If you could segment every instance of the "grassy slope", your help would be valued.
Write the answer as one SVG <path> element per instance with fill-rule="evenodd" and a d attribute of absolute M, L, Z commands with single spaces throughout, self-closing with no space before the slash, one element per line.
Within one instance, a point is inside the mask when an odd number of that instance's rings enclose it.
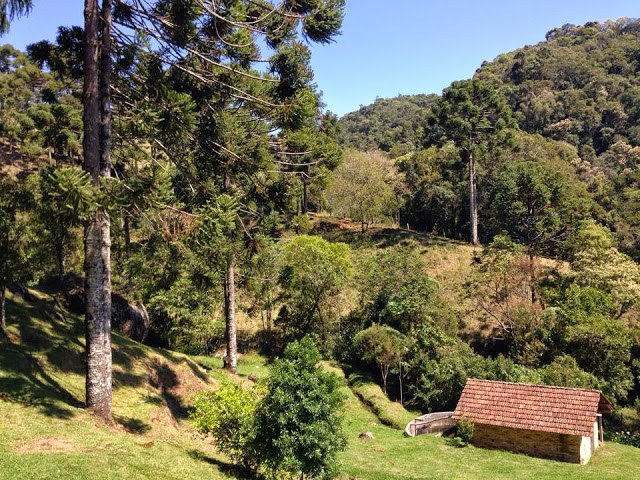
<path fill-rule="evenodd" d="M 585 479 L 640 479 L 640 449 L 609 443 L 596 452 L 590 463 L 585 466 L 557 462 L 501 451 L 492 451 L 471 447 L 459 448 L 451 445 L 448 439 L 427 435 L 410 438 L 404 437 L 400 431 L 382 425 L 374 414 L 363 407 L 354 394 L 345 387 L 347 399 L 344 427 L 349 439 L 349 449 L 341 455 L 342 470 L 346 478 L 376 480 L 399 479 L 463 479 L 467 480 L 532 479 L 543 480 L 566 479 L 578 480 Z M 371 431 L 374 439 L 362 440 L 357 437 L 362 431 Z"/>
<path fill-rule="evenodd" d="M 481 248 L 472 246 L 466 242 L 458 241 L 423 233 L 396 228 L 380 226 L 371 227 L 367 236 L 363 237 L 358 226 L 348 220 L 321 215 L 313 215 L 313 221 L 315 228 L 314 233 L 318 233 L 328 240 L 334 242 L 344 242 L 350 245 L 356 271 L 360 270 L 358 265 L 371 255 L 382 249 L 395 246 L 409 247 L 415 255 L 420 256 L 426 265 L 425 273 L 439 283 L 441 297 L 449 304 L 460 324 L 461 333 L 472 335 L 487 335 L 491 330 L 483 314 L 468 295 L 467 281 L 472 273 L 474 252 L 479 252 Z M 356 307 L 359 299 L 356 295 L 347 296 L 346 301 L 350 303 L 346 310 Z"/>
<path fill-rule="evenodd" d="M 383 424 L 399 430 L 403 430 L 409 422 L 421 414 L 417 412 L 410 412 L 401 406 L 399 402 L 390 401 L 379 385 L 363 374 L 355 371 L 348 376 L 347 382 L 352 392 L 368 409 L 372 411 Z"/>
<path fill-rule="evenodd" d="M 28 302 L 10 295 L 8 304 L 9 325 L 6 337 L 0 339 L 0 391 L 8 395 L 8 401 L 0 401 L 0 479 L 31 478 L 35 479 L 72 478 L 112 479 L 165 478 L 171 479 L 232 478 L 224 474 L 232 468 L 209 444 L 196 438 L 189 428 L 185 415 L 188 398 L 193 392 L 215 385 L 194 362 L 182 355 L 146 347 L 114 334 L 114 415 L 118 423 L 117 427 L 105 427 L 81 408 L 84 397 L 83 332 L 81 319 L 59 308 L 51 297 L 39 295 L 38 301 Z"/>
<path fill-rule="evenodd" d="M 207 367 L 209 375 L 185 355 L 145 347 L 114 334 L 114 412 L 119 424 L 116 428 L 103 426 L 81 408 L 83 399 L 82 320 L 60 308 L 51 297 L 38 293 L 38 300 L 30 302 L 11 296 L 9 300 L 9 319 L 8 337 L 0 338 L 0 393 L 8 394 L 8 401 L 0 399 L 0 479 L 119 479 L 202 479 L 236 478 L 236 471 L 208 442 L 194 434 L 185 415 L 189 396 L 202 388 L 214 388 L 217 381 L 228 378 L 219 368 L 220 361 L 203 358 L 195 359 Z M 383 425 L 370 409 L 365 407 L 345 384 L 347 399 L 344 428 L 349 440 L 349 449 L 340 456 L 344 478 L 373 479 L 410 479 L 414 478 L 481 479 L 539 478 L 550 479 L 640 479 L 640 450 L 610 443 L 598 451 L 589 465 L 582 467 L 502 452 L 450 446 L 445 439 L 428 436 L 405 438 L 400 431 Z M 240 362 L 241 379 L 251 373 L 259 377 L 266 375 L 265 359 L 248 354 Z M 371 431 L 375 439 L 361 440 L 357 436 L 363 431 Z M 396 405 L 391 407 L 399 417 L 411 417 Z M 361 378 L 360 388 L 371 390 Z M 338 374 L 343 375 L 339 368 L 327 366 Z"/>

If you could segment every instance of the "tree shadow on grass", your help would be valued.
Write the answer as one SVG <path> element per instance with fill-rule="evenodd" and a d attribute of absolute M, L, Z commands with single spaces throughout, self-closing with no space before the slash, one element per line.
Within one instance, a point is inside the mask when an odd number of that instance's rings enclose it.
<path fill-rule="evenodd" d="M 135 418 L 122 416 L 118 416 L 114 415 L 114 419 L 117 423 L 121 425 L 130 433 L 141 435 L 146 433 L 151 430 L 151 426 L 139 419 Z"/>
<path fill-rule="evenodd" d="M 445 245 L 453 243 L 465 244 L 464 243 L 430 234 L 419 232 L 410 231 L 398 228 L 384 228 L 375 232 L 371 236 L 372 241 L 376 243 L 379 248 L 384 248 L 399 245 L 407 245 L 411 242 L 415 242 L 424 247 L 439 245 Z"/>
<path fill-rule="evenodd" d="M 76 413 L 58 404 L 61 402 L 75 408 L 82 408 L 83 404 L 46 372 L 37 360 L 20 346 L 13 344 L 4 331 L 0 330 L 0 364 L 6 376 L 0 378 L 0 392 L 5 393 L 9 400 L 25 405 L 40 408 L 45 415 L 66 419 L 73 417 Z"/>
<path fill-rule="evenodd" d="M 326 229 L 318 233 L 327 240 L 333 242 L 343 242 L 348 244 L 354 249 L 371 247 L 384 248 L 396 246 L 404 246 L 418 244 L 423 247 L 442 245 L 459 244 L 464 245 L 467 243 L 460 241 L 446 238 L 427 233 L 408 230 L 402 228 L 386 227 L 381 228 L 373 228 L 366 232 L 362 232 L 357 230 L 341 230 L 338 228 Z"/>
<path fill-rule="evenodd" d="M 17 334 L 11 342 L 24 353 L 31 352 L 40 352 L 45 355 L 48 364 L 63 372 L 84 375 L 85 369 L 83 356 L 84 345 L 78 338 L 84 331 L 82 323 L 75 318 L 66 314 L 59 306 L 56 298 L 46 299 L 37 298 L 30 294 L 29 300 L 19 301 L 17 297 L 9 298 L 7 302 L 7 313 L 11 321 L 11 326 Z"/>
<path fill-rule="evenodd" d="M 211 379 L 207 373 L 203 371 L 198 364 L 189 358 L 176 355 L 172 352 L 161 348 L 156 349 L 156 353 L 162 356 L 168 360 L 175 364 L 183 363 L 187 365 L 195 376 L 205 383 L 209 383 Z"/>
<path fill-rule="evenodd" d="M 158 389 L 170 412 L 174 419 L 184 419 L 188 418 L 188 409 L 183 403 L 183 401 L 173 390 L 178 387 L 180 383 L 176 372 L 166 363 L 160 363 L 157 359 L 153 359 L 150 366 L 149 375 L 149 382 L 151 386 Z"/>
<path fill-rule="evenodd" d="M 248 480 L 252 480 L 258 478 L 254 473 L 247 469 L 230 462 L 224 461 L 210 456 L 196 449 L 187 450 L 187 453 L 192 459 L 210 464 L 211 465 L 215 466 L 223 473 L 237 479 Z"/>

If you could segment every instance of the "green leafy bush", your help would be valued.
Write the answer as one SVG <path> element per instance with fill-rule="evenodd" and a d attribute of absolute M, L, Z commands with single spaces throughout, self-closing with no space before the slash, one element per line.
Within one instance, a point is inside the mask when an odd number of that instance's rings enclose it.
<path fill-rule="evenodd" d="M 336 454 L 346 448 L 346 440 L 341 429 L 344 397 L 340 390 L 340 380 L 335 374 L 324 372 L 319 365 L 320 354 L 308 335 L 300 341 L 289 344 L 285 350 L 283 359 L 275 361 L 266 383 L 266 390 L 244 389 L 240 384 L 226 383 L 213 392 L 202 393 L 196 397 L 192 414 L 195 426 L 199 432 L 212 435 L 215 439 L 219 450 L 241 465 L 269 478 L 278 479 L 297 477 L 301 475 L 305 478 L 330 478 L 335 474 L 337 466 Z"/>
<path fill-rule="evenodd" d="M 598 388 L 598 379 L 591 374 L 580 369 L 575 359 L 568 355 L 560 355 L 554 359 L 552 363 L 541 369 L 543 382 L 548 385 L 562 386 L 573 388 Z"/>
<path fill-rule="evenodd" d="M 313 225 L 308 215 L 306 214 L 301 214 L 293 217 L 291 221 L 291 225 L 295 230 L 297 234 L 305 235 L 310 233 L 313 229 Z"/>
<path fill-rule="evenodd" d="M 36 157 L 42 155 L 43 151 L 42 147 L 36 143 L 27 141 L 21 146 L 21 154 L 28 156 L 34 156 Z"/>
<path fill-rule="evenodd" d="M 474 423 L 468 418 L 464 417 L 459 419 L 456 425 L 456 429 L 457 435 L 465 444 L 469 444 L 473 438 L 474 430 Z"/>
<path fill-rule="evenodd" d="M 640 449 L 640 433 L 636 432 L 622 431 L 624 432 L 615 432 L 611 438 L 612 441 L 626 445 L 632 446 Z"/>
<path fill-rule="evenodd" d="M 284 246 L 282 250 L 281 263 L 282 267 L 279 278 L 283 293 L 281 297 L 283 306 L 276 322 L 292 337 L 298 339 L 307 334 L 313 335 L 321 340 L 320 347 L 327 351 L 329 344 L 329 335 L 336 322 L 341 305 L 336 302 L 337 295 L 341 293 L 351 273 L 352 265 L 349 247 L 343 243 L 332 243 L 316 236 L 298 236 Z"/>
<path fill-rule="evenodd" d="M 195 399 L 193 411 L 191 415 L 197 430 L 202 433 L 211 435 L 215 438 L 218 449 L 240 464 L 247 466 L 251 463 L 251 443 L 254 436 L 254 415 L 258 399 L 256 391 L 243 388 L 240 384 L 224 383 L 216 391 L 201 393 Z"/>
<path fill-rule="evenodd" d="M 340 390 L 340 380 L 335 374 L 326 372 L 319 366 L 320 354 L 308 335 L 298 342 L 290 343 L 285 350 L 283 358 L 275 361 L 267 381 L 267 393 L 258 406 L 256 413 L 254 450 L 255 458 L 268 477 L 275 478 L 285 478 L 289 475 L 304 478 L 331 478 L 337 471 L 337 453 L 346 448 L 346 440 L 341 428 L 344 396 Z"/>

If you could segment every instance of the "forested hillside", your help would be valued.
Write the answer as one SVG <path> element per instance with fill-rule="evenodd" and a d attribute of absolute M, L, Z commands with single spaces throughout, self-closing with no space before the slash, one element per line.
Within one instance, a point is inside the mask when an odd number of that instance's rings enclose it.
<path fill-rule="evenodd" d="M 572 160 L 575 171 L 593 198 L 606 212 L 602 218 L 616 233 L 622 247 L 638 258 L 640 245 L 639 188 L 640 134 L 640 44 L 640 24 L 637 20 L 623 19 L 614 22 L 591 22 L 582 26 L 566 25 L 548 32 L 545 42 L 500 56 L 493 62 L 482 65 L 475 77 L 497 82 L 513 110 L 520 129 L 571 145 L 577 149 L 577 156 Z"/>
<path fill-rule="evenodd" d="M 342 0 L 202 2 L 198 0 L 103 3 L 102 13 L 93 1 L 85 27 L 61 27 L 55 41 L 36 42 L 22 52 L 8 45 L 0 48 L 0 352 L 13 352 L 30 363 L 0 363 L 0 400 L 12 403 L 11 422 L 20 422 L 20 406 L 32 397 L 64 409 L 48 426 L 58 428 L 85 407 L 100 420 L 99 429 L 126 427 L 124 435 L 144 433 L 150 412 L 180 404 L 177 428 L 201 434 L 159 452 L 179 451 L 180 462 L 199 461 L 194 477 L 209 463 L 217 476 L 244 474 L 267 478 L 327 478 L 338 475 L 342 461 L 348 474 L 383 479 L 359 464 L 370 453 L 405 449 L 396 433 L 376 422 L 399 427 L 415 413 L 453 410 L 468 377 L 602 390 L 617 411 L 605 420 L 607 440 L 640 446 L 640 19 L 566 26 L 547 33 L 547 40 L 483 63 L 473 78 L 454 82 L 440 94 L 384 98 L 341 119 L 324 110 L 311 68 L 309 43 L 328 44 L 339 34 L 345 9 Z M 174 384 L 164 387 L 149 360 L 159 356 L 200 379 L 191 383 L 204 391 L 187 401 Z M 484 465 L 477 478 L 498 478 L 490 462 L 511 475 L 502 458 L 470 452 Z M 117 398 L 124 392 L 146 405 L 129 416 Z M 369 423 L 381 437 L 369 446 L 356 437 Z M 258 362 L 245 382 L 236 381 L 243 359 Z M 212 437 L 222 460 L 194 447 Z M 446 444 L 420 440 L 437 455 L 452 456 Z M 566 473 L 544 463 L 539 471 L 555 479 Z M 191 355 L 217 379 L 214 383 L 184 355 Z M 637 450 L 611 449 L 630 463 Z M 117 441 L 127 453 L 136 447 L 129 438 Z M 392 468 L 384 478 L 414 476 Z M 452 465 L 432 466 L 445 478 Z M 132 339 L 117 335 L 112 353 L 110 328 Z M 0 3 L 0 13 L 23 2 Z M 87 435 L 84 422 L 76 435 Z"/>
<path fill-rule="evenodd" d="M 375 103 L 370 105 L 361 107 L 358 111 L 346 114 L 340 120 L 341 132 L 337 138 L 344 147 L 353 148 L 363 151 L 372 150 L 379 150 L 387 152 L 393 157 L 407 153 L 416 149 L 421 145 L 422 125 L 425 120 L 426 110 L 436 97 L 435 95 L 401 95 L 390 99 L 377 99 Z"/>
<path fill-rule="evenodd" d="M 484 62 L 474 76 L 474 81 L 489 84 L 510 108 L 516 128 L 509 142 L 493 145 L 478 167 L 478 182 L 492 189 L 501 165 L 524 158 L 552 164 L 571 178 L 571 187 L 591 204 L 584 206 L 592 216 L 613 230 L 622 249 L 636 258 L 640 256 L 640 228 L 638 187 L 640 154 L 639 119 L 639 48 L 640 25 L 637 20 L 623 18 L 615 22 L 591 22 L 583 26 L 566 25 L 548 32 L 544 42 L 501 55 L 491 62 Z M 464 206 L 468 202 L 465 162 L 452 147 L 442 146 L 447 137 L 430 126 L 427 117 L 434 114 L 430 108 L 414 110 L 408 115 L 406 105 L 411 97 L 381 99 L 339 120 L 343 130 L 340 139 L 342 144 L 363 149 L 381 149 L 394 159 L 411 150 L 421 153 L 399 159 L 398 163 L 408 174 L 412 193 L 405 219 L 419 227 L 456 237 L 467 236 L 469 217 Z M 493 201 L 493 193 L 480 184 L 478 188 L 480 216 L 495 217 L 496 213 L 489 208 Z M 480 236 L 486 241 L 503 227 L 480 222 Z M 435 176 L 427 184 L 419 178 L 426 168 Z M 398 139 L 390 144 L 381 132 Z M 429 105 L 436 105 L 434 96 L 428 96 L 429 100 Z M 435 145 L 443 147 L 435 151 L 428 148 Z"/>

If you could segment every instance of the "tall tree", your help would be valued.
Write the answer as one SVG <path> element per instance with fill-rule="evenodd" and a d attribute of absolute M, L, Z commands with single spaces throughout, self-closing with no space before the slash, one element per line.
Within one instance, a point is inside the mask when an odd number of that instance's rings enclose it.
<path fill-rule="evenodd" d="M 237 200 L 228 194 L 222 194 L 199 212 L 199 225 L 193 240 L 194 245 L 202 255 L 206 256 L 206 262 L 214 274 L 221 274 L 223 281 L 224 304 L 226 325 L 225 326 L 225 341 L 227 349 L 224 359 L 224 367 L 234 374 L 237 374 L 237 332 L 235 298 L 235 264 L 237 257 L 237 252 L 243 245 L 237 240 L 240 220 L 238 214 L 239 206 Z"/>
<path fill-rule="evenodd" d="M 340 292 L 351 274 L 352 266 L 348 245 L 341 243 L 331 243 L 319 237 L 311 236 L 298 236 L 288 243 L 283 248 L 280 282 L 283 288 L 282 306 L 278 321 L 290 335 L 299 338 L 310 332 L 322 339 L 322 347 L 326 346 L 329 330 L 337 316 L 332 301 Z"/>
<path fill-rule="evenodd" d="M 88 408 L 108 423 L 112 422 L 112 391 L 111 312 L 110 217 L 105 209 L 97 209 L 86 222 L 84 235 L 85 249 L 85 309 L 87 370 L 86 375 L 86 403 Z M 101 178 L 109 178 L 111 173 L 110 151 L 111 143 L 110 83 L 111 53 L 110 37 L 112 0 L 103 0 L 101 15 L 97 0 L 85 0 L 84 59 L 83 127 L 84 135 L 83 141 L 84 169 L 91 175 L 93 184 L 98 187 Z"/>
<path fill-rule="evenodd" d="M 478 234 L 478 214 L 476 158 L 489 141 L 498 139 L 498 133 L 505 128 L 516 126 L 511 111 L 504 98 L 489 81 L 474 79 L 455 82 L 443 92 L 443 96 L 435 103 L 427 122 L 426 139 L 428 143 L 441 143 L 447 140 L 454 141 L 468 163 L 469 204 L 470 226 L 470 242 L 475 245 L 479 243 Z"/>
<path fill-rule="evenodd" d="M 118 2 L 116 19 L 119 24 L 114 30 L 119 46 L 138 48 L 138 53 L 150 59 L 148 85 L 128 90 L 129 100 L 156 100 L 161 105 L 167 105 L 166 91 L 172 90 L 188 96 L 197 115 L 198 128 L 185 128 L 181 151 L 166 149 L 169 157 L 175 162 L 188 187 L 182 196 L 186 204 L 197 208 L 223 192 L 235 198 L 242 207 L 242 212 L 254 221 L 264 210 L 269 211 L 275 202 L 262 192 L 269 190 L 270 175 L 299 175 L 300 163 L 287 159 L 290 153 L 301 159 L 312 152 L 287 144 L 292 132 L 313 128 L 317 117 L 319 102 L 309 64 L 311 52 L 302 40 L 327 44 L 339 32 L 344 12 L 344 0 L 285 1 L 279 2 L 247 0 L 208 2 L 201 0 L 162 0 L 154 2 Z M 224 282 L 228 340 L 235 344 L 235 324 L 234 318 L 236 264 L 233 253 L 229 251 Z M 250 232 L 246 229 L 247 241 L 252 242 Z M 232 369 L 233 360 L 224 365 Z M 227 345 L 230 353 L 236 345 Z M 150 41 L 140 43 L 141 36 Z M 180 124 L 172 117 L 169 122 Z"/>
<path fill-rule="evenodd" d="M 568 195 L 566 181 L 557 173 L 546 169 L 539 164 L 532 162 L 522 162 L 509 167 L 503 171 L 498 180 L 494 202 L 494 213 L 502 227 L 514 237 L 526 244 L 529 263 L 531 302 L 536 303 L 536 280 L 534 258 L 543 248 L 551 246 L 564 238 L 568 225 L 567 211 Z"/>
<path fill-rule="evenodd" d="M 328 204 L 333 213 L 346 216 L 361 223 L 361 229 L 364 234 L 371 223 L 387 218 L 396 218 L 396 214 L 400 206 L 394 188 L 400 175 L 391 161 L 378 152 L 370 152 L 364 153 L 351 150 L 346 153 L 345 162 L 337 168 L 326 192 Z"/>
<path fill-rule="evenodd" d="M 401 362 L 405 352 L 405 338 L 401 333 L 388 326 L 375 324 L 370 327 L 359 332 L 353 339 L 354 346 L 359 350 L 362 359 L 367 362 L 372 362 L 376 363 L 379 369 L 383 383 L 383 390 L 386 395 L 387 391 L 387 379 L 390 369 Z"/>

